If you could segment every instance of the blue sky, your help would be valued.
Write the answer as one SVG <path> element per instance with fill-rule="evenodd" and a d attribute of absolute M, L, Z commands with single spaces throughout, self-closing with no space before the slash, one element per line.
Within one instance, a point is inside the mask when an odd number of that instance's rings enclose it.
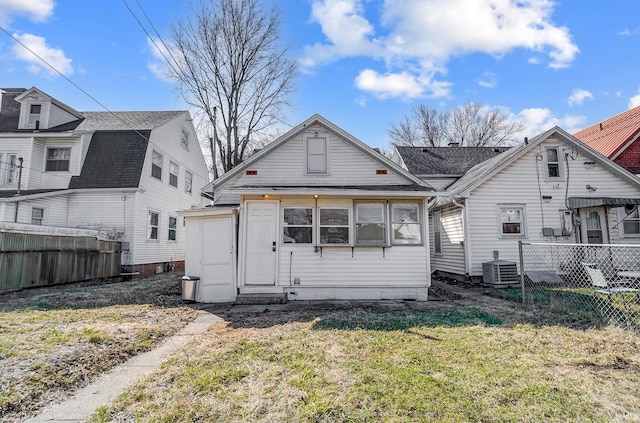
<path fill-rule="evenodd" d="M 571 133 L 640 104 L 640 2 L 633 0 L 557 0 L 291 0 L 278 2 L 283 12 L 282 38 L 302 67 L 293 108 L 288 114 L 290 124 L 295 125 L 317 112 L 371 146 L 388 148 L 387 128 L 410 112 L 413 105 L 424 104 L 442 111 L 474 100 L 488 107 L 500 107 L 508 116 L 523 121 L 527 127 L 522 136 L 532 137 L 556 124 Z M 187 1 L 128 0 L 124 1 L 48 0 L 0 0 L 0 26 L 40 55 L 111 111 L 186 109 L 186 105 L 159 72 L 164 65 L 146 36 L 125 5 L 129 5 L 151 34 L 153 30 L 143 14 L 144 10 L 162 37 L 168 41 L 172 21 L 190 13 Z M 37 87 L 80 111 L 104 111 L 100 105 L 38 60 L 5 33 L 0 31 L 0 87 Z"/>

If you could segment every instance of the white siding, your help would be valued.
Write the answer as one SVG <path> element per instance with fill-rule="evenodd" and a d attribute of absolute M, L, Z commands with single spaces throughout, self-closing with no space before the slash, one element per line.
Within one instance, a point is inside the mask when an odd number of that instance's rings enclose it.
<path fill-rule="evenodd" d="M 278 273 L 276 285 L 283 288 L 293 285 L 293 280 L 299 277 L 301 288 L 366 287 L 390 287 L 425 286 L 429 284 L 428 244 L 423 245 L 401 246 L 395 245 L 390 247 L 332 246 L 316 247 L 311 244 L 291 244 L 282 242 L 282 211 L 278 225 Z M 317 201 L 317 207 L 335 207 L 351 209 L 351 239 L 353 243 L 353 199 L 335 198 L 324 198 Z M 303 199 L 289 198 L 281 200 L 280 207 L 299 207 L 316 208 L 316 202 L 312 199 Z M 317 208 L 314 212 L 314 233 L 317 237 Z M 423 221 L 423 240 L 428 240 L 428 232 Z M 364 197 L 356 200 L 366 200 Z"/>
<path fill-rule="evenodd" d="M 62 109 L 55 105 L 56 104 L 51 104 L 49 114 L 48 128 L 52 128 L 59 125 L 73 121 L 78 119 L 77 117 Z"/>
<path fill-rule="evenodd" d="M 295 278 L 300 278 L 300 287 L 371 286 L 393 286 L 398 287 L 407 286 L 424 285 L 428 283 L 427 264 L 427 255 L 425 246 L 396 246 L 384 248 L 362 247 L 322 247 L 322 251 L 315 252 L 314 246 L 299 246 L 287 244 L 280 247 L 278 286 L 290 286 Z"/>
<path fill-rule="evenodd" d="M 175 242 L 168 240 L 168 228 L 169 216 L 178 217 L 178 211 L 206 205 L 200 194 L 200 188 L 208 182 L 208 171 L 191 121 L 187 120 L 189 114 L 185 113 L 152 131 L 141 176 L 140 185 L 142 189 L 136 195 L 134 223 L 134 233 L 132 245 L 132 264 L 140 264 L 184 260 L 184 230 L 182 218 L 178 218 Z M 159 213 L 158 241 L 147 240 L 147 220 L 150 209 Z M 160 152 L 163 156 L 162 180 L 151 177 L 151 159 L 153 150 Z M 169 185 L 169 161 L 177 162 L 180 167 L 177 188 Z M 193 174 L 192 190 L 191 194 L 184 192 L 184 174 L 186 168 Z M 190 131 L 190 147 L 187 151 L 180 144 L 182 127 Z"/>
<path fill-rule="evenodd" d="M 565 200 L 565 192 L 567 197 L 623 197 L 640 198 L 640 190 L 598 165 L 591 169 L 586 169 L 583 162 L 591 160 L 582 156 L 574 154 L 575 159 L 569 158 L 569 180 L 566 179 L 566 164 L 563 160 L 563 179 L 559 181 L 545 181 L 541 159 L 536 161 L 536 154 L 551 146 L 565 148 L 567 153 L 571 153 L 571 146 L 565 145 L 554 139 L 549 139 L 542 142 L 539 147 L 521 157 L 499 173 L 474 190 L 466 202 L 467 212 L 469 216 L 469 231 L 467 240 L 470 244 L 471 275 L 482 275 L 482 262 L 493 261 L 493 250 L 499 250 L 500 259 L 518 263 L 518 241 L 531 242 L 576 242 L 573 234 L 567 237 L 543 237 L 542 227 L 560 228 L 560 210 L 566 209 Z M 499 238 L 497 204 L 522 204 L 526 210 L 526 236 L 522 238 Z M 586 185 L 597 186 L 597 192 L 592 192 L 586 189 Z M 539 166 L 539 186 L 535 165 Z M 542 196 L 551 196 L 550 201 L 543 201 Z M 609 226 L 614 225 L 609 218 Z"/>
<path fill-rule="evenodd" d="M 465 273 L 464 245 L 463 214 L 461 208 L 450 205 L 441 208 L 441 254 L 435 254 L 433 228 L 436 223 L 433 219 L 433 211 L 429 217 L 431 228 L 430 244 L 431 248 L 431 271 L 442 271 L 455 274 L 464 275 Z"/>
<path fill-rule="evenodd" d="M 319 125 L 314 125 L 308 129 L 308 133 L 317 131 L 322 136 L 327 135 L 330 141 L 328 151 L 328 174 L 318 175 L 306 174 L 302 134 L 288 141 L 247 169 L 258 171 L 256 176 L 241 174 L 233 184 L 234 186 L 311 185 L 398 185 L 410 183 L 407 179 L 397 174 L 391 169 Z M 376 170 L 387 169 L 387 174 L 376 174 Z"/>

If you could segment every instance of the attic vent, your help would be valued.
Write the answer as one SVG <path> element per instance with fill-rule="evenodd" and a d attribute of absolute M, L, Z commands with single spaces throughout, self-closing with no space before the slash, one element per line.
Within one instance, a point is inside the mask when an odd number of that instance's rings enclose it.
<path fill-rule="evenodd" d="M 245 174 L 247 175 L 254 176 L 258 174 L 258 171 L 256 170 L 246 170 Z"/>
<path fill-rule="evenodd" d="M 387 173 L 387 169 L 377 169 L 376 172 L 377 175 L 386 175 Z"/>

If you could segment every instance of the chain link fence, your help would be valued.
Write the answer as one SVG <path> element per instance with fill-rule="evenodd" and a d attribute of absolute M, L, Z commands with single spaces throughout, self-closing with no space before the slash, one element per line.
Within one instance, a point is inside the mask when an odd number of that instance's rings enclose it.
<path fill-rule="evenodd" d="M 571 319 L 596 323 L 611 323 L 640 330 L 640 245 L 609 245 L 520 243 L 520 273 L 523 304 L 547 309 L 551 312 L 561 314 Z"/>

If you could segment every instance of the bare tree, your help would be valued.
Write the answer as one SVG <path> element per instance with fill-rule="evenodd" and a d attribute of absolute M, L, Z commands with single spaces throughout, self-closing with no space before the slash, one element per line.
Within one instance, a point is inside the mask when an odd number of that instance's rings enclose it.
<path fill-rule="evenodd" d="M 490 109 L 475 102 L 469 102 L 462 106 L 440 113 L 433 108 L 422 105 L 414 107 L 411 114 L 398 124 L 392 124 L 388 130 L 393 145 L 404 146 L 443 146 L 453 143 L 463 146 L 495 146 L 504 145 L 514 141 L 514 136 L 525 128 L 521 122 L 510 120 L 496 108 Z"/>
<path fill-rule="evenodd" d="M 170 77 L 176 81 L 182 95 L 187 103 L 201 113 L 211 126 L 213 135 L 208 143 L 213 159 L 213 170 L 214 178 L 218 177 L 219 170 L 216 164 L 220 163 L 223 173 L 236 166 L 251 152 L 255 144 L 264 144 L 263 139 L 270 135 L 269 131 L 275 125 L 283 122 L 283 110 L 290 105 L 288 98 L 295 88 L 294 81 L 298 73 L 296 61 L 287 57 L 289 48 L 280 44 L 281 11 L 275 7 L 267 10 L 260 0 L 201 0 L 192 6 L 193 16 L 177 22 L 173 27 L 172 37 L 173 54 L 177 63 L 169 68 Z"/>

